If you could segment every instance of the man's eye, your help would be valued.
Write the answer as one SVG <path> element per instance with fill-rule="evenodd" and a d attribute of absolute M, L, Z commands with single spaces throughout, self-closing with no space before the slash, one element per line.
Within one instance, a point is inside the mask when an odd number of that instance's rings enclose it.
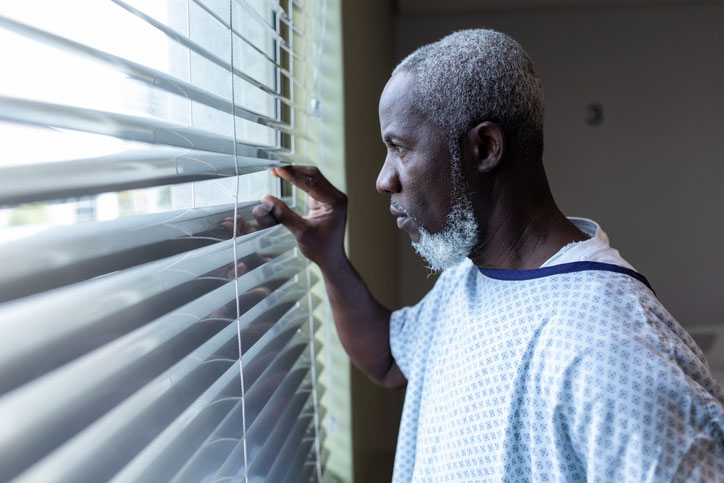
<path fill-rule="evenodd" d="M 395 144 L 394 148 L 398 153 L 398 154 L 402 155 L 406 151 L 404 147 L 396 145 Z"/>

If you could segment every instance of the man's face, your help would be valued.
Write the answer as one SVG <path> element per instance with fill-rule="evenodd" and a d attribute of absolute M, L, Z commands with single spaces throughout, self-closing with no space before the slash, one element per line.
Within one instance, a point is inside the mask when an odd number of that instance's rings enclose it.
<path fill-rule="evenodd" d="M 441 128 L 413 108 L 411 92 L 415 81 L 412 75 L 401 72 L 389 80 L 381 96 L 379 107 L 379 114 L 382 138 L 387 148 L 387 154 L 376 183 L 377 191 L 390 194 L 391 212 L 397 219 L 398 227 L 408 233 L 415 248 L 428 262 L 431 269 L 438 271 L 458 262 L 469 254 L 477 240 L 477 224 L 472 213 L 471 199 L 459 169 L 454 169 L 445 137 Z"/>

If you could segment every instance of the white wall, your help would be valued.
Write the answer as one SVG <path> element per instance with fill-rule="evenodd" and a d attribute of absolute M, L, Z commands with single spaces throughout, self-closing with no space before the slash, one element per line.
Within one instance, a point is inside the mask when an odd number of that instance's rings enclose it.
<path fill-rule="evenodd" d="M 546 97 L 546 147 L 544 159 L 556 199 L 565 213 L 597 219 L 624 257 L 649 278 L 663 303 L 684 326 L 716 323 L 724 325 L 724 252 L 724 188 L 724 6 L 700 6 L 534 10 L 507 12 L 398 14 L 397 33 L 398 60 L 419 46 L 460 28 L 489 27 L 504 31 L 518 40 L 532 57 L 542 78 Z M 406 235 L 402 235 L 400 246 L 401 298 L 405 304 L 415 303 L 432 283 L 410 250 Z M 604 106 L 604 122 L 595 128 L 585 122 L 585 107 L 594 100 Z"/>

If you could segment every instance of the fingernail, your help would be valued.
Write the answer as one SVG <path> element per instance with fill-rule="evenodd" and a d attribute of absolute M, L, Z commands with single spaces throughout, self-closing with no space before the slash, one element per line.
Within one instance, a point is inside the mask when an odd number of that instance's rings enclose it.
<path fill-rule="evenodd" d="M 273 203 L 271 199 L 266 197 L 261 199 L 261 202 L 267 210 L 271 211 L 273 207 Z"/>

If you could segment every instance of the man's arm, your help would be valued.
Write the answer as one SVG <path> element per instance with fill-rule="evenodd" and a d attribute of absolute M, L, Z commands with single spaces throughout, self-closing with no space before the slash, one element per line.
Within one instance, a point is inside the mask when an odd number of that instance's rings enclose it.
<path fill-rule="evenodd" d="M 254 214 L 261 227 L 266 227 L 281 222 L 294 236 L 300 249 L 304 255 L 319 266 L 322 272 L 340 340 L 354 363 L 373 380 L 386 387 L 401 387 L 407 382 L 391 354 L 389 337 L 390 311 L 381 305 L 372 295 L 363 280 L 351 264 L 344 251 L 344 239 L 347 209 L 347 196 L 338 190 L 313 166 L 288 166 L 272 169 L 273 174 L 288 181 L 309 194 L 309 212 L 306 218 L 301 217 L 278 199 L 268 195 L 262 198 L 263 207 L 255 207 Z"/>

